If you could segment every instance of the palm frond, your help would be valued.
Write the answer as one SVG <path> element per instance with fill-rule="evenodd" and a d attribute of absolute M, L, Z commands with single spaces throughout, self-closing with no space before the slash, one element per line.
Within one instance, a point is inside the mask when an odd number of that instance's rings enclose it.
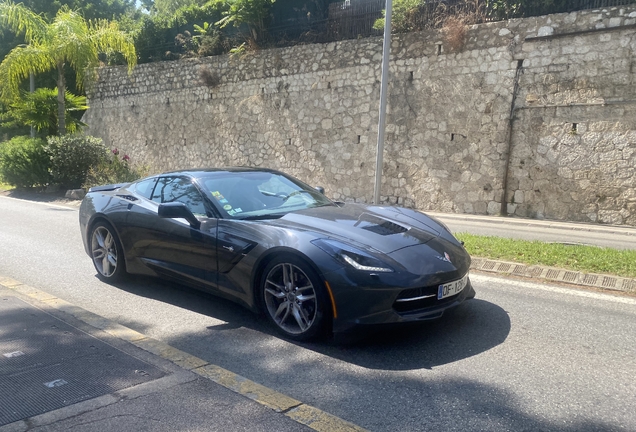
<path fill-rule="evenodd" d="M 36 74 L 46 72 L 55 68 L 55 60 L 47 49 L 37 45 L 28 45 L 24 46 L 19 46 L 10 51 L 0 65 L 0 100 L 7 101 L 11 101 L 19 96 L 19 85 L 24 79 L 28 78 L 31 72 Z"/>
<path fill-rule="evenodd" d="M 92 82 L 96 77 L 95 70 L 99 63 L 99 53 L 111 54 L 117 52 L 121 53 L 128 64 L 130 73 L 138 61 L 132 37 L 119 29 L 117 23 L 104 20 L 87 21 L 77 12 L 66 6 L 62 6 L 50 24 L 21 4 L 16 5 L 9 0 L 0 0 L 0 24 L 4 24 L 16 32 L 25 32 L 28 44 L 14 49 L 5 58 L 0 65 L 0 100 L 10 101 L 19 96 L 18 86 L 32 72 L 37 74 L 57 69 L 62 78 L 64 65 L 70 66 L 76 73 L 77 86 L 81 89 L 87 79 Z M 64 133 L 63 119 L 60 119 L 60 133 Z M 60 109 L 64 107 L 64 102 L 60 101 Z M 58 90 L 64 91 L 63 83 Z"/>
<path fill-rule="evenodd" d="M 14 32 L 19 34 L 24 33 L 26 43 L 41 42 L 47 30 L 47 24 L 43 17 L 35 13 L 23 5 L 22 3 L 16 4 L 9 0 L 0 1 L 0 24 L 5 25 Z"/>
<path fill-rule="evenodd" d="M 136 65 L 137 61 L 137 57 L 132 36 L 120 30 L 116 22 L 109 22 L 105 20 L 96 20 L 89 23 L 89 34 L 92 43 L 100 53 L 110 54 L 116 52 L 118 52 L 122 54 L 128 65 L 129 73 Z"/>

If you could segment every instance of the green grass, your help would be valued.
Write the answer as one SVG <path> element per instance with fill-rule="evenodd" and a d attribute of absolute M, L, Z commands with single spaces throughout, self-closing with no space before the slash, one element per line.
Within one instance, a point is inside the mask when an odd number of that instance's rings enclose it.
<path fill-rule="evenodd" d="M 465 247 L 471 256 L 516 262 L 531 265 L 543 265 L 579 271 L 587 273 L 595 273 L 610 274 L 625 277 L 636 278 L 636 250 L 620 250 L 590 246 L 568 245 L 535 241 L 528 241 L 505 238 L 473 235 L 466 233 L 457 233 L 456 237 L 465 242 Z"/>

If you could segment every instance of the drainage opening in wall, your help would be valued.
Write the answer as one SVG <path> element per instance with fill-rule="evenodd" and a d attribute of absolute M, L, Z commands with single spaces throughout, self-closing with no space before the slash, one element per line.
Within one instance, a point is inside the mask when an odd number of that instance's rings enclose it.
<path fill-rule="evenodd" d="M 578 128 L 578 124 L 573 122 L 570 130 L 570 134 L 577 134 Z"/>

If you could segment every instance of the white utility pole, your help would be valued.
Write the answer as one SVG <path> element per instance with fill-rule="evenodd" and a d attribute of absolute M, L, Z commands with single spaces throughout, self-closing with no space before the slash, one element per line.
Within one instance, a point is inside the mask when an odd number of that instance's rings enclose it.
<path fill-rule="evenodd" d="M 380 104 L 376 163 L 374 197 L 374 204 L 379 204 L 380 200 L 380 194 L 383 163 L 383 156 L 385 136 L 386 109 L 387 97 L 389 65 L 391 37 L 392 0 L 386 0 L 383 51 Z"/>

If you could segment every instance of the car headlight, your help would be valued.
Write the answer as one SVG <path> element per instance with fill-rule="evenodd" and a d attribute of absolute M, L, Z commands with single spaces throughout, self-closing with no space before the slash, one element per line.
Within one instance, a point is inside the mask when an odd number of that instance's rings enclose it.
<path fill-rule="evenodd" d="M 347 264 L 360 271 L 375 272 L 392 272 L 394 271 L 388 264 L 368 253 L 345 243 L 330 239 L 315 239 L 312 243 L 340 262 Z"/>

